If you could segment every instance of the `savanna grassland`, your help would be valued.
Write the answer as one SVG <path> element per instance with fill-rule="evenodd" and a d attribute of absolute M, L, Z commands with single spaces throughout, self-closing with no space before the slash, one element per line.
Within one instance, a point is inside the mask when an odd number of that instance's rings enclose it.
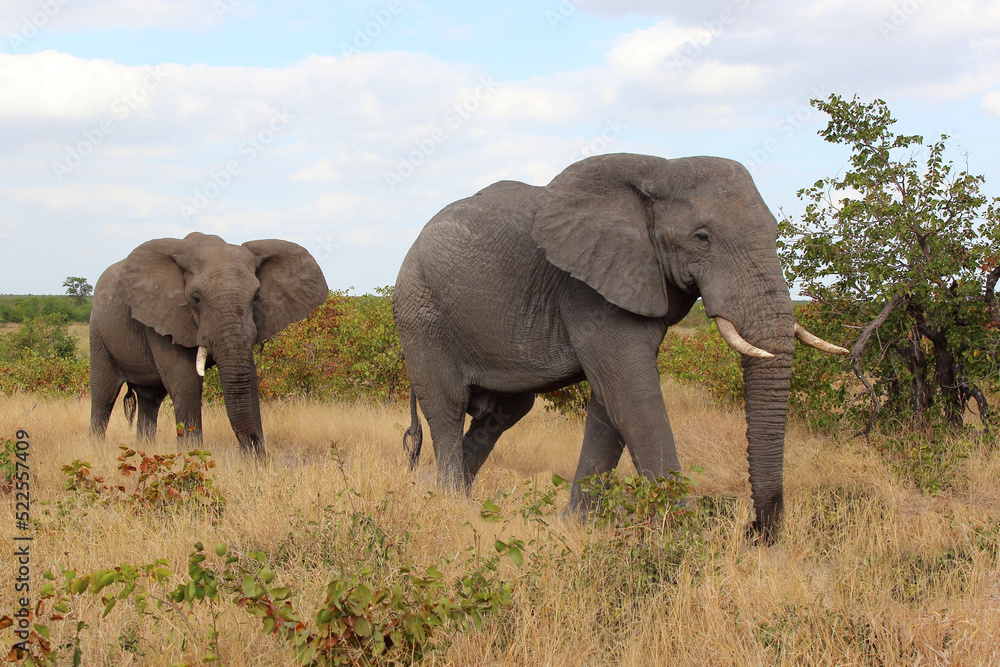
<path fill-rule="evenodd" d="M 36 591 L 45 570 L 87 572 L 126 563 L 137 565 L 164 558 L 174 584 L 183 578 L 194 543 L 212 546 L 224 542 L 232 554 L 260 553 L 307 621 L 314 615 L 329 581 L 352 571 L 375 583 L 399 576 L 394 567 L 440 568 L 445 581 L 463 571 L 466 556 L 495 554 L 494 542 L 523 541 L 521 566 L 508 556 L 498 559 L 496 577 L 509 584 L 509 600 L 484 616 L 481 629 L 442 631 L 425 664 L 484 665 L 646 665 L 661 664 L 838 665 L 995 664 L 1000 650 L 1000 521 L 1000 457 L 989 441 L 970 446 L 946 490 L 928 495 L 901 480 L 890 464 L 862 443 L 839 444 L 792 424 L 786 452 L 787 509 L 781 540 L 771 548 L 749 544 L 742 536 L 750 511 L 741 412 L 718 407 L 704 390 L 667 381 L 666 399 L 684 465 L 696 465 L 692 527 L 637 543 L 613 528 L 583 527 L 546 512 L 544 522 L 522 520 L 520 510 L 550 488 L 552 474 L 571 478 L 578 454 L 583 424 L 537 408 L 504 437 L 476 482 L 472 499 L 439 493 L 433 484 L 433 458 L 429 446 L 415 475 L 407 472 L 400 436 L 408 417 L 405 404 L 268 401 L 263 416 L 271 458 L 261 465 L 240 456 L 221 405 L 206 409 L 204 449 L 212 451 L 213 493 L 226 499 L 221 513 L 196 504 L 150 507 L 67 489 L 63 466 L 75 460 L 89 461 L 93 475 L 130 484 L 117 473 L 118 443 L 135 444 L 120 412 L 113 416 L 106 443 L 89 437 L 87 401 L 19 395 L 0 398 L 0 433 L 30 432 L 33 510 L 32 575 Z M 64 621 L 50 622 L 53 646 L 72 641 L 78 621 L 82 664 L 200 664 L 213 650 L 226 665 L 295 665 L 289 643 L 263 633 L 261 621 L 233 604 L 166 604 L 141 615 L 130 597 L 104 616 L 99 594 L 74 597 Z M 162 429 L 149 452 L 176 453 L 175 436 Z M 484 520 L 484 502 L 493 501 L 501 521 Z M 12 609 L 12 586 L 0 589 L 3 610 Z M 1 541 L 13 545 L 14 527 L 4 520 Z M 2 579 L 12 582 L 16 565 L 4 558 Z M 553 492 L 556 511 L 566 504 L 563 489 Z M 534 480 L 538 492 L 525 498 L 526 480 Z M 146 585 L 163 599 L 170 586 Z"/>
<path fill-rule="evenodd" d="M 206 378 L 205 435 L 200 450 L 178 449 L 169 400 L 162 406 L 157 442 L 139 446 L 121 410 L 114 412 L 105 442 L 89 436 L 85 329 L 52 320 L 31 320 L 0 332 L 0 507 L 0 543 L 11 555 L 29 534 L 33 654 L 38 664 L 165 665 L 427 664 L 432 665 L 981 665 L 1000 661 L 1000 455 L 995 434 L 981 427 L 921 434 L 885 428 L 868 440 L 850 438 L 852 409 L 845 415 L 843 362 L 798 349 L 785 454 L 786 514 L 778 543 L 764 547 L 743 536 L 751 515 L 738 361 L 699 314 L 668 335 L 659 360 L 668 410 L 689 484 L 641 486 L 627 457 L 594 519 L 586 526 L 561 517 L 569 492 L 553 477 L 571 479 L 580 452 L 584 389 L 549 396 L 499 441 L 468 498 L 438 490 L 426 424 L 424 453 L 415 474 L 407 469 L 401 436 L 409 420 L 405 374 L 385 294 L 354 299 L 335 292 L 328 303 L 257 351 L 269 459 L 259 462 L 240 455 L 212 374 Z M 13 557 L 0 560 L 0 658 L 17 640 L 2 619 L 20 608 L 15 589 L 21 566 Z M 28 432 L 31 509 L 29 530 L 16 524 L 15 433 Z"/>

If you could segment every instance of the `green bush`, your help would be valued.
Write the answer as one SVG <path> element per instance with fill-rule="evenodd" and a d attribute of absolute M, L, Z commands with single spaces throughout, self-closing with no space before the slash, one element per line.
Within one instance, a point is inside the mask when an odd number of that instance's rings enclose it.
<path fill-rule="evenodd" d="M 19 391 L 61 394 L 77 394 L 88 389 L 89 383 L 88 361 L 76 356 L 77 335 L 70 333 L 64 319 L 58 314 L 26 320 L 14 331 L 0 335 L 0 393 L 11 393 Z"/>
<path fill-rule="evenodd" d="M 700 327 L 684 335 L 670 329 L 662 344 L 657 360 L 661 376 L 669 377 L 684 382 L 697 384 L 708 389 L 715 398 L 721 402 L 736 404 L 743 401 L 743 380 L 739 354 L 732 351 L 713 327 Z"/>
<path fill-rule="evenodd" d="M 287 327 L 254 352 L 260 379 L 260 394 L 262 399 L 301 397 L 324 399 L 385 401 L 406 398 L 409 387 L 391 309 L 391 287 L 375 289 L 375 294 L 352 296 L 345 291 L 333 291 L 327 300 L 306 318 Z M 217 371 L 206 373 L 205 397 L 208 401 L 222 398 Z"/>
<path fill-rule="evenodd" d="M 0 296 L 0 322 L 9 322 L 18 323 L 35 318 L 53 315 L 60 315 L 65 321 L 80 322 L 88 322 L 91 310 L 91 302 L 89 298 L 78 304 L 71 297 L 63 296 Z"/>

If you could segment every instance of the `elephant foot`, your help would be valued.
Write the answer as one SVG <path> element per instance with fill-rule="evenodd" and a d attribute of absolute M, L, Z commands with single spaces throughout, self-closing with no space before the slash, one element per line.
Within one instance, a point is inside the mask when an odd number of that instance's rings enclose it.
<path fill-rule="evenodd" d="M 245 439 L 240 439 L 240 449 L 242 454 L 252 457 L 257 461 L 261 463 L 266 462 L 269 458 L 264 445 L 263 438 L 252 437 Z"/>
<path fill-rule="evenodd" d="M 745 531 L 745 538 L 749 544 L 759 546 L 769 547 L 775 544 L 778 532 L 777 526 L 772 523 L 766 524 L 758 519 L 748 525 Z"/>

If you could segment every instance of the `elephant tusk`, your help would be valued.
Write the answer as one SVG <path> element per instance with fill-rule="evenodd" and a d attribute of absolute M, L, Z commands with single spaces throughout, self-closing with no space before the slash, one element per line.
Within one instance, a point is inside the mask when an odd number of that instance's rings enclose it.
<path fill-rule="evenodd" d="M 199 376 L 204 377 L 205 373 L 205 369 L 208 353 L 207 349 L 203 346 L 199 346 L 197 351 L 196 364 L 196 369 Z"/>
<path fill-rule="evenodd" d="M 819 350 L 832 354 L 849 354 L 848 350 L 842 347 L 830 343 L 805 330 L 802 326 L 796 323 L 794 333 L 795 337 L 801 341 Z"/>
<path fill-rule="evenodd" d="M 725 341 L 734 351 L 747 356 L 766 359 L 773 358 L 773 354 L 752 345 L 742 338 L 732 323 L 724 318 L 715 316 L 714 321 L 722 337 Z"/>

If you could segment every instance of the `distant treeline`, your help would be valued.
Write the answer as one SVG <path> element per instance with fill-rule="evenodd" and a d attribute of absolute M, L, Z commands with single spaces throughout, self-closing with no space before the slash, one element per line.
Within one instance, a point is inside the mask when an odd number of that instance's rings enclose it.
<path fill-rule="evenodd" d="M 0 295 L 0 322 L 5 323 L 13 322 L 18 323 L 38 317 L 53 315 L 59 315 L 67 322 L 88 322 L 91 310 L 91 298 L 86 298 L 81 301 L 68 296 L 47 295 L 43 296 L 26 296 Z"/>

